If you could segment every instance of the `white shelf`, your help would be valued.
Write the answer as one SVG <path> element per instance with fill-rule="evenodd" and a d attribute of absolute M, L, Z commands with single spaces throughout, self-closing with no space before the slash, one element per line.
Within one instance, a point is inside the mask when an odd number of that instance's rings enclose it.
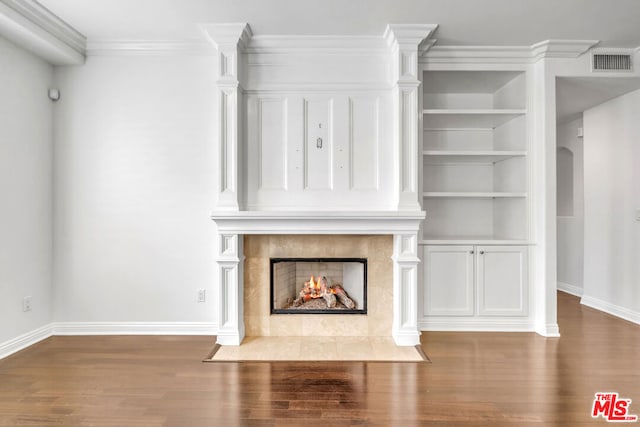
<path fill-rule="evenodd" d="M 495 151 L 491 150 L 479 151 L 443 150 L 424 150 L 422 154 L 425 159 L 432 163 L 438 164 L 443 163 L 463 163 L 467 162 L 472 163 L 494 163 L 516 157 L 523 157 L 527 155 L 527 151 Z"/>
<path fill-rule="evenodd" d="M 523 198 L 527 196 L 527 193 L 523 192 L 436 192 L 430 191 L 422 193 L 424 198 Z"/>
<path fill-rule="evenodd" d="M 526 113 L 526 109 L 423 109 L 424 119 L 424 126 L 425 130 L 434 129 L 492 129 Z"/>

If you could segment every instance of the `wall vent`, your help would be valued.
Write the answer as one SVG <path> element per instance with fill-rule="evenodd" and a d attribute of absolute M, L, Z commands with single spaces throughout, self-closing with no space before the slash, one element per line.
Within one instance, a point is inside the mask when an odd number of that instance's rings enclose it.
<path fill-rule="evenodd" d="M 592 71 L 632 71 L 632 57 L 628 54 L 593 54 L 592 59 Z"/>

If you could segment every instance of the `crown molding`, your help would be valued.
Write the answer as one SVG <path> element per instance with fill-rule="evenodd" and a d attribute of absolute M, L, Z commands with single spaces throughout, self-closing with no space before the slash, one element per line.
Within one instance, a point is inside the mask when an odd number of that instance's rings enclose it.
<path fill-rule="evenodd" d="M 164 40 L 88 40 L 86 48 L 86 52 L 87 56 L 163 56 L 189 55 L 204 55 L 213 54 L 215 50 L 211 43 L 196 40 L 192 41 Z"/>
<path fill-rule="evenodd" d="M 26 48 L 54 65 L 83 64 L 85 57 L 86 37 L 34 0 L 0 0 L 0 34 Z"/>
<path fill-rule="evenodd" d="M 591 53 L 598 54 L 623 54 L 632 55 L 640 51 L 640 47 L 634 47 L 636 48 L 630 47 L 625 48 L 623 47 L 595 47 L 591 49 Z"/>
<path fill-rule="evenodd" d="M 552 58 L 561 58 L 570 59 L 578 57 L 600 42 L 597 40 L 547 40 L 535 44 L 531 46 L 532 58 L 534 62 L 535 62 L 541 59 Z"/>
<path fill-rule="evenodd" d="M 420 62 L 424 64 L 453 62 L 458 63 L 517 63 L 528 64 L 546 58 L 556 58 L 573 59 L 583 54 L 600 42 L 596 40 L 547 40 L 530 46 L 434 46 L 422 54 Z"/>
<path fill-rule="evenodd" d="M 424 63 L 455 62 L 465 63 L 468 62 L 475 63 L 479 62 L 490 63 L 528 63 L 531 59 L 531 48 L 527 46 L 455 46 L 448 45 L 444 46 L 434 46 L 422 54 L 419 62 Z"/>
<path fill-rule="evenodd" d="M 425 55 L 427 51 L 428 51 L 432 48 L 433 48 L 437 41 L 437 39 L 433 38 L 429 38 L 425 40 L 419 45 L 418 54 L 419 57 Z"/>

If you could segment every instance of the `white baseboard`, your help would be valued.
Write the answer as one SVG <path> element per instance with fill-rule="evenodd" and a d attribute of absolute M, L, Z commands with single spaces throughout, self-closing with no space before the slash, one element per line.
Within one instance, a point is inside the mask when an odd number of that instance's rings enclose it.
<path fill-rule="evenodd" d="M 557 323 L 552 323 L 550 324 L 544 324 L 537 326 L 535 332 L 539 335 L 549 338 L 557 338 L 561 336 L 560 334 L 559 327 Z"/>
<path fill-rule="evenodd" d="M 582 297 L 583 293 L 583 289 L 577 286 L 572 285 L 564 282 L 557 282 L 557 289 L 561 291 L 578 297 Z"/>
<path fill-rule="evenodd" d="M 217 323 L 211 322 L 54 322 L 0 344 L 0 359 L 4 358 L 51 336 L 60 335 L 70 336 L 75 335 L 216 335 L 218 331 Z"/>
<path fill-rule="evenodd" d="M 53 335 L 216 335 L 218 329 L 217 324 L 210 322 L 54 322 L 52 325 Z"/>
<path fill-rule="evenodd" d="M 39 342 L 51 336 L 52 332 L 51 324 L 48 324 L 41 327 L 0 344 L 0 360 L 23 349 Z"/>
<path fill-rule="evenodd" d="M 581 300 L 581 304 L 626 320 L 640 325 L 640 312 L 639 312 L 623 307 L 604 301 L 600 299 L 589 296 L 583 296 Z"/>
<path fill-rule="evenodd" d="M 419 323 L 420 330 L 425 331 L 469 332 L 535 332 L 534 324 L 528 319 L 515 319 L 489 318 L 485 319 L 473 318 L 452 318 L 423 318 Z"/>

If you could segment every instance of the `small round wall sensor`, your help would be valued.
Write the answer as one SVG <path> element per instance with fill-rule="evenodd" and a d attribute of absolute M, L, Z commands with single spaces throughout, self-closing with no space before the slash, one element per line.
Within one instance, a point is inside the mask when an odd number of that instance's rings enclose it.
<path fill-rule="evenodd" d="M 60 91 L 57 89 L 49 89 L 48 92 L 48 96 L 50 100 L 54 101 L 54 102 L 59 100 L 60 98 Z"/>

